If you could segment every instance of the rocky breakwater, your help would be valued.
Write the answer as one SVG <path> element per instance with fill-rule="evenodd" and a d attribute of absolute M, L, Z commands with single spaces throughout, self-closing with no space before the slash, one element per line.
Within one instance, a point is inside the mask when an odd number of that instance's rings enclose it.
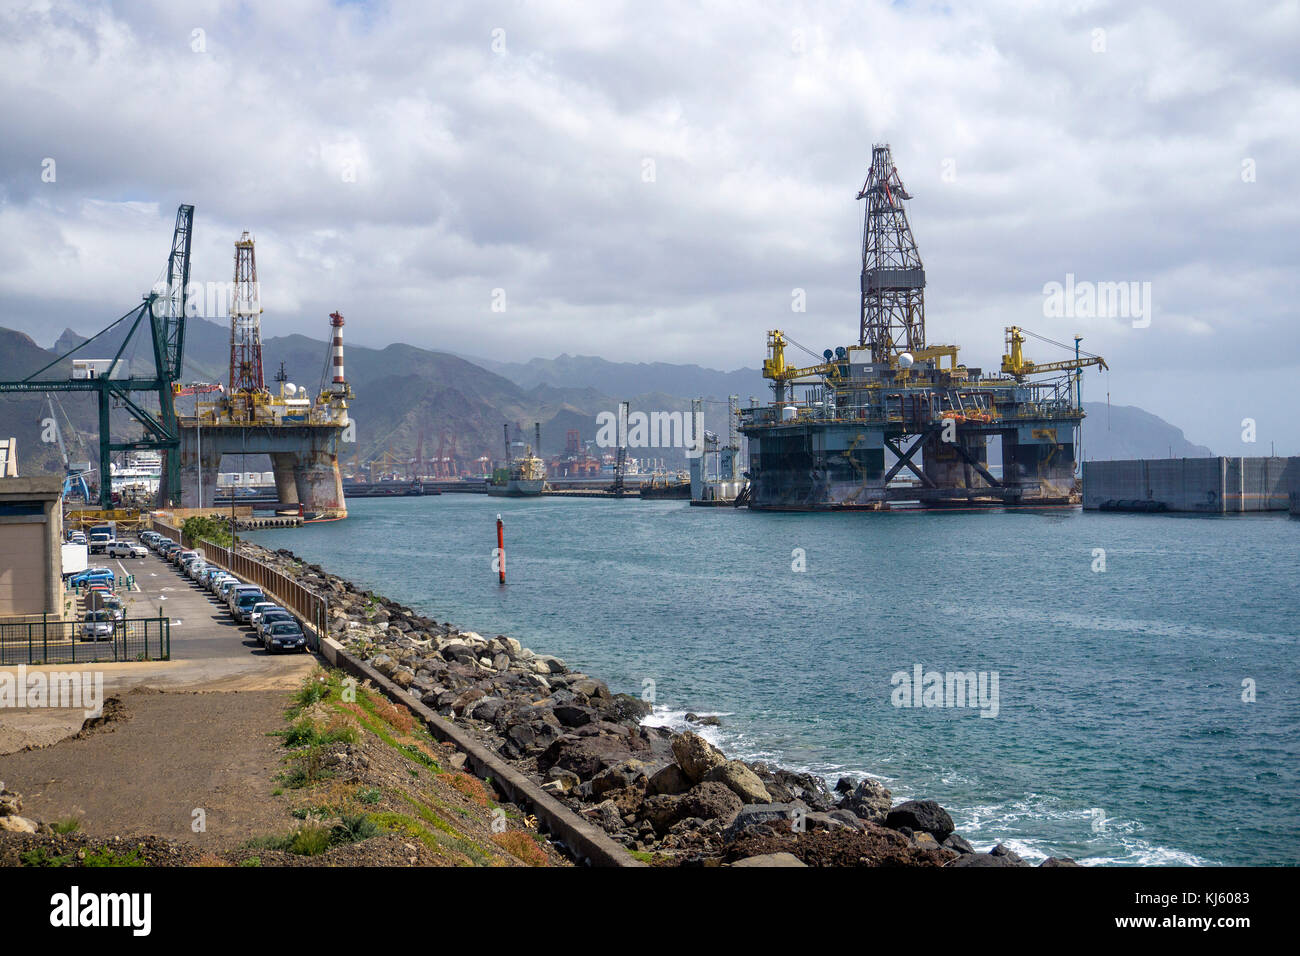
<path fill-rule="evenodd" d="M 291 551 L 244 546 L 251 554 L 330 598 L 330 637 L 436 712 L 471 730 L 486 744 L 629 849 L 655 862 L 688 865 L 826 865 L 1027 866 L 1013 851 L 1001 846 L 983 854 L 955 832 L 951 816 L 933 800 L 911 800 L 895 805 L 890 791 L 876 781 L 841 779 L 832 790 L 822 778 L 760 763 L 730 759 L 698 734 L 642 725 L 651 705 L 631 695 L 611 692 L 605 683 L 503 635 L 488 637 L 435 621 L 295 558 Z M 1043 865 L 1073 865 L 1062 858 Z"/>

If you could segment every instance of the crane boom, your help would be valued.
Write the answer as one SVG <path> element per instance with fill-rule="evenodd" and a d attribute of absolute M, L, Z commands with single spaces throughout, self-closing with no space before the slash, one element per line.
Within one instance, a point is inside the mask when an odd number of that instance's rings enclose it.
<path fill-rule="evenodd" d="M 178 208 L 171 249 L 168 259 L 163 321 L 164 351 L 168 375 L 173 382 L 182 380 L 183 374 L 184 340 L 189 281 L 191 242 L 194 209 L 194 205 L 182 204 Z"/>
<path fill-rule="evenodd" d="M 1061 371 L 1070 371 L 1092 366 L 1109 369 L 1102 356 L 1077 357 L 1073 359 L 1044 363 L 1036 363 L 1025 358 L 1023 354 L 1023 346 L 1026 340 L 1024 330 L 1014 326 L 1006 329 L 1007 353 L 1002 357 L 1001 372 L 1021 380 L 1029 375 Z"/>

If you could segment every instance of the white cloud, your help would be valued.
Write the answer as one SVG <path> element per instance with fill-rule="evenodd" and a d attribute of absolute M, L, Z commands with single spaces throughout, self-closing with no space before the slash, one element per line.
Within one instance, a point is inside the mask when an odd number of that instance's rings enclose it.
<path fill-rule="evenodd" d="M 971 364 L 996 365 L 1004 326 L 1016 322 L 1065 341 L 1076 332 L 1111 361 L 1116 400 L 1140 402 L 1211 445 L 1235 433 L 1186 410 L 1201 402 L 1276 404 L 1291 399 L 1278 371 L 1295 363 L 1297 86 L 1298 8 L 1282 1 L 1237 17 L 1183 3 L 980 4 L 764 3 L 744 7 L 618 3 L 340 4 L 301 0 L 272 4 L 7 5 L 0 19 L 0 321 L 48 343 L 67 324 L 87 333 L 127 309 L 160 272 L 176 203 L 196 203 L 194 276 L 228 282 L 234 240 L 244 228 L 256 233 L 268 333 L 324 334 L 326 313 L 342 308 L 353 340 L 380 346 L 394 340 L 519 360 L 564 351 L 731 366 L 758 364 L 765 329 L 780 325 L 818 349 L 856 336 L 860 204 L 854 202 L 874 142 L 888 141 L 912 194 L 911 218 L 927 269 L 930 337 L 961 343 Z M 1157 306 L 1151 327 L 1041 320 L 1041 286 L 1068 273 L 1096 281 L 1151 281 Z M 807 289 L 808 313 L 789 312 L 793 287 Z M 1300 425 L 1278 424 L 1278 434 L 1300 451 Z M 490 312 L 492 289 L 507 289 L 508 311 Z M 41 182 L 42 158 L 57 160 L 57 183 Z M 492 51 L 495 29 L 503 30 L 507 54 Z M 206 52 L 192 51 L 193 30 L 202 28 Z M 1240 178 L 1249 159 L 1257 180 Z"/>

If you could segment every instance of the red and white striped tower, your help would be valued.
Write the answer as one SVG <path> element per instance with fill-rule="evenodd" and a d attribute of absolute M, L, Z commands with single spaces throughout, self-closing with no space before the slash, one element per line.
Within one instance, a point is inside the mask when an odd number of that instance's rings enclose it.
<path fill-rule="evenodd" d="M 333 385 L 345 387 L 342 329 L 344 322 L 344 318 L 341 313 L 335 312 L 330 314 L 331 325 L 333 329 L 332 347 L 334 372 Z"/>

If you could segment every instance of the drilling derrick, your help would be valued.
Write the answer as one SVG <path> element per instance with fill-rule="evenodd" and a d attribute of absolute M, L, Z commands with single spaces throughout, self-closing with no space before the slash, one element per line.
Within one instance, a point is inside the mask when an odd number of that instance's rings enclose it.
<path fill-rule="evenodd" d="M 250 409 L 257 396 L 265 395 L 267 391 L 264 383 L 260 331 L 260 317 L 262 312 L 255 260 L 254 241 L 246 230 L 235 244 L 234 286 L 231 305 L 231 334 L 230 395 L 232 402 L 242 400 L 246 409 Z"/>
<path fill-rule="evenodd" d="M 903 203 L 911 198 L 901 182 L 888 145 L 873 146 L 871 168 L 857 199 L 867 201 L 864 219 L 862 251 L 860 345 L 870 349 L 873 362 L 886 362 L 901 352 L 913 352 L 925 348 L 924 270 Z"/>

